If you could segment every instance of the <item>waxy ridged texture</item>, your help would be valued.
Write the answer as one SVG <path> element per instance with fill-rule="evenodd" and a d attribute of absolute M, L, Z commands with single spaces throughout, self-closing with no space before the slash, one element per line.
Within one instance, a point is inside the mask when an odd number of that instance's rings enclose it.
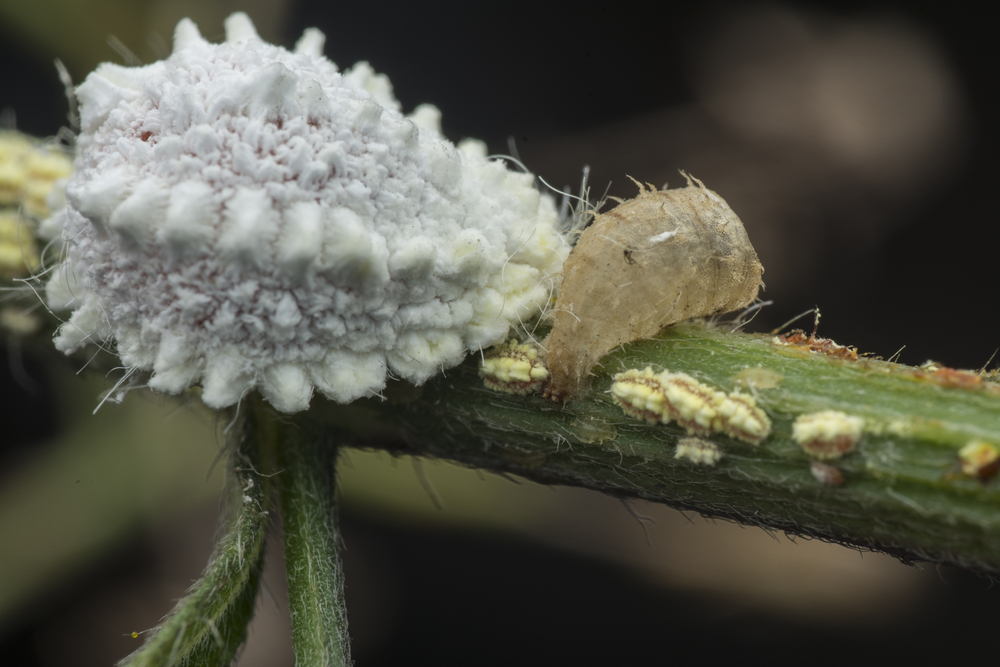
<path fill-rule="evenodd" d="M 554 203 L 534 190 L 532 175 L 509 172 L 502 163 L 487 160 L 483 144 L 469 140 L 457 148 L 440 136 L 438 110 L 426 105 L 402 116 L 387 79 L 362 62 L 344 74 L 322 56 L 323 34 L 310 28 L 292 52 L 261 41 L 245 14 L 228 18 L 224 44 L 208 44 L 188 19 L 178 24 L 171 57 L 142 68 L 102 64 L 78 89 L 82 123 L 75 177 L 68 185 L 64 229 L 66 259 L 47 288 L 50 307 L 75 310 L 55 340 L 61 351 L 114 342 L 125 366 L 151 371 L 150 387 L 171 394 L 201 383 L 204 402 L 215 409 L 233 404 L 255 386 L 281 412 L 307 408 L 314 388 L 341 403 L 381 391 L 388 373 L 419 384 L 477 350 L 505 340 L 511 324 L 535 314 L 548 298 L 568 248 L 558 231 Z"/>

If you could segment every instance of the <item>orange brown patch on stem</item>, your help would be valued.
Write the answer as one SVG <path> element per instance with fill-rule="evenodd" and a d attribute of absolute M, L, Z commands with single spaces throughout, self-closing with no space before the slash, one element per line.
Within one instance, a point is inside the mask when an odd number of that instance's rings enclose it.
<path fill-rule="evenodd" d="M 815 334 L 807 335 L 801 330 L 793 330 L 787 334 L 775 336 L 773 340 L 776 344 L 803 349 L 810 352 L 844 360 L 857 361 L 859 357 L 856 347 L 839 345 L 832 340 L 815 336 Z"/>

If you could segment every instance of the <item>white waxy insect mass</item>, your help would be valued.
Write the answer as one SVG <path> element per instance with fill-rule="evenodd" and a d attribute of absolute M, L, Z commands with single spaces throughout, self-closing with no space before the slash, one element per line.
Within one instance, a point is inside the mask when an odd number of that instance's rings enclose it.
<path fill-rule="evenodd" d="M 570 398 L 589 386 L 591 370 L 604 355 L 621 344 L 648 337 L 677 322 L 729 312 L 747 306 L 756 299 L 763 271 L 741 221 L 722 198 L 696 181 L 683 188 L 658 191 L 641 187 L 639 197 L 625 202 L 605 214 L 596 214 L 594 223 L 583 232 L 565 264 L 561 286 L 553 316 L 553 329 L 543 344 L 550 351 L 546 360 L 552 377 L 546 393 L 556 401 Z"/>
<path fill-rule="evenodd" d="M 227 19 L 225 43 L 207 43 L 189 19 L 178 23 L 171 57 L 142 68 L 103 64 L 76 89 L 82 118 L 75 175 L 68 185 L 63 233 L 66 257 L 47 288 L 49 307 L 74 311 L 55 339 L 58 348 L 68 353 L 89 344 L 114 344 L 126 367 L 152 372 L 150 387 L 171 394 L 201 383 L 204 403 L 216 409 L 231 405 L 255 387 L 283 413 L 306 409 L 315 388 L 338 403 L 380 392 L 389 373 L 417 384 L 460 362 L 467 353 L 504 341 L 512 324 L 530 318 L 546 303 L 568 251 L 553 200 L 534 189 L 532 175 L 509 172 L 501 162 L 488 160 L 482 142 L 466 141 L 457 148 L 440 135 L 439 112 L 429 105 L 403 116 L 387 79 L 362 62 L 344 73 L 322 55 L 324 36 L 316 29 L 307 30 L 293 52 L 262 42 L 247 16 L 238 12 Z"/>

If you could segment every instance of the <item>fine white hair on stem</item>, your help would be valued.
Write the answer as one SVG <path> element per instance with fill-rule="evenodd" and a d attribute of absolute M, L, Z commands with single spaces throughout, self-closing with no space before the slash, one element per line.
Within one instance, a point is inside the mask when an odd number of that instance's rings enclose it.
<path fill-rule="evenodd" d="M 76 371 L 75 375 L 80 375 L 96 358 L 102 352 L 108 351 L 101 346 L 102 345 L 97 345 L 94 352 L 80 368 Z"/>
<path fill-rule="evenodd" d="M 54 63 L 58 73 L 60 81 L 63 84 L 69 107 L 68 106 L 67 118 L 72 128 L 79 128 L 78 101 L 74 89 L 74 85 L 70 73 L 61 60 L 57 58 Z"/>
<path fill-rule="evenodd" d="M 556 313 L 563 312 L 568 314 L 575 318 L 579 322 L 581 321 L 580 317 L 572 311 L 567 309 L 553 308 L 549 313 Z"/>
<path fill-rule="evenodd" d="M 527 244 L 531 237 L 531 235 L 534 235 L 534 230 L 532 230 L 532 234 L 526 239 L 519 244 L 518 249 L 511 253 L 509 253 L 501 268 L 501 283 L 505 285 L 506 281 L 505 271 L 508 264 L 521 248 Z M 498 320 L 506 307 L 506 293 L 505 291 L 503 303 L 495 316 Z M 523 233 L 522 229 L 519 235 Z"/>
<path fill-rule="evenodd" d="M 597 213 L 604 205 L 608 199 L 607 192 L 611 184 L 606 185 L 603 195 L 596 201 L 590 201 L 590 193 L 589 180 L 591 169 L 589 165 L 583 165 L 579 195 L 573 195 L 569 190 L 569 186 L 561 190 L 555 188 L 539 175 L 535 175 L 536 180 L 553 193 L 561 196 L 559 215 L 562 230 L 571 244 L 575 242 L 575 238 L 593 221 Z M 509 161 L 526 173 L 531 173 L 525 164 L 519 159 L 512 136 L 508 140 L 510 155 L 500 154 L 489 155 L 487 159 L 493 159 Z M 570 202 L 576 200 L 576 205 L 571 207 Z"/>
<path fill-rule="evenodd" d="M 765 307 L 772 305 L 774 302 L 770 300 L 766 301 L 759 300 L 738 314 L 734 321 L 734 325 L 732 329 L 735 332 L 740 331 L 752 322 L 763 309 Z"/>
<path fill-rule="evenodd" d="M 133 67 L 143 66 L 143 62 L 115 35 L 112 34 L 107 36 L 107 43 L 115 52 L 119 54 L 128 66 Z"/>
<path fill-rule="evenodd" d="M 120 380 L 109 390 L 105 392 L 104 396 L 94 409 L 92 414 L 96 414 L 100 409 L 104 403 L 111 399 L 111 396 L 116 393 L 120 387 L 132 377 L 132 375 L 138 371 L 138 368 L 133 366 L 128 368 Z M 122 369 L 122 367 L 119 367 L 111 371 Z"/>
<path fill-rule="evenodd" d="M 771 335 L 776 335 L 789 326 L 805 316 L 812 314 L 817 313 L 818 309 L 816 308 L 812 308 L 799 314 L 777 327 L 770 332 Z"/>
<path fill-rule="evenodd" d="M 982 366 L 978 373 L 981 375 L 985 374 L 987 368 L 1000 351 L 1000 348 L 997 348 Z"/>
<path fill-rule="evenodd" d="M 58 315 L 52 311 L 39 293 L 29 279 L 18 279 L 14 282 L 19 282 L 23 284 L 25 289 L 30 290 L 34 295 L 41 306 L 51 315 L 56 318 L 59 322 L 64 323 L 64 320 L 58 317 Z M 11 288 L 12 291 L 16 291 L 18 288 Z"/>
<path fill-rule="evenodd" d="M 673 311 L 676 307 L 680 300 L 683 295 L 683 292 L 679 291 L 677 296 L 674 300 L 670 307 L 658 321 L 658 324 L 663 322 L 669 318 Z"/>
<path fill-rule="evenodd" d="M 579 204 L 587 209 L 592 207 L 591 203 L 586 199 L 585 194 L 587 192 L 586 185 L 590 170 L 590 166 L 586 165 L 583 167 L 584 173 L 581 188 L 581 196 L 577 196 L 562 190 L 556 188 L 550 184 L 542 177 L 536 174 L 534 176 L 538 181 L 552 192 L 566 198 L 578 200 Z M 512 155 L 496 154 L 488 155 L 488 159 L 494 159 L 508 161 L 514 164 L 519 168 L 526 173 L 531 173 L 527 167 L 519 158 Z"/>
<path fill-rule="evenodd" d="M 898 359 L 901 354 L 906 347 L 906 345 L 903 345 L 891 356 L 887 359 L 887 363 L 895 363 Z"/>
<path fill-rule="evenodd" d="M 233 417 L 227 425 L 223 430 L 223 435 L 226 435 L 237 422 L 242 404 L 242 402 L 246 395 L 248 390 L 241 395 L 235 406 Z"/>

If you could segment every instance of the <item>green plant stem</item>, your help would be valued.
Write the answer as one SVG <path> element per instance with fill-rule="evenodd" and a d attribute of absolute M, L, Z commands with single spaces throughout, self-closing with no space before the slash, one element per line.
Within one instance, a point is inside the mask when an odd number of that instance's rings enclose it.
<path fill-rule="evenodd" d="M 563 405 L 550 403 L 537 396 L 512 396 L 487 390 L 477 375 L 477 360 L 470 360 L 419 389 L 398 385 L 387 389 L 388 401 L 368 400 L 345 406 L 318 403 L 303 417 L 352 434 L 350 445 L 448 459 L 478 468 L 519 475 L 539 482 L 580 486 L 622 497 L 638 497 L 713 516 L 889 553 L 902 559 L 954 564 L 994 574 L 1000 573 L 1000 489 L 996 480 L 982 481 L 959 473 L 958 448 L 975 438 L 1000 445 L 1000 396 L 997 385 L 985 381 L 972 388 L 945 386 L 915 369 L 873 360 L 847 361 L 793 347 L 776 345 L 770 337 L 739 334 L 697 325 L 674 326 L 657 339 L 635 342 L 603 359 L 590 392 Z M 675 424 L 649 424 L 625 415 L 608 394 L 614 372 L 647 366 L 685 372 L 726 392 L 736 389 L 739 371 L 760 366 L 777 379 L 778 387 L 752 390 L 773 421 L 772 433 L 757 447 L 716 434 L 709 438 L 723 447 L 725 457 L 714 467 L 674 459 L 676 441 L 687 434 Z M 791 437 L 792 422 L 801 414 L 829 409 L 864 417 L 866 430 L 856 451 L 835 462 L 847 480 L 838 488 L 824 486 L 810 473 L 810 458 Z"/>
<path fill-rule="evenodd" d="M 284 549 L 295 660 L 296 667 L 343 667 L 351 664 L 342 568 L 339 554 L 340 540 L 335 493 L 336 463 L 339 450 L 337 434 L 307 421 L 299 423 L 282 423 L 278 425 L 282 435 L 279 459 L 281 467 L 279 489 L 284 542 Z"/>
<path fill-rule="evenodd" d="M 246 628 L 253 612 L 264 559 L 264 545 L 271 492 L 271 482 L 257 471 L 262 470 L 260 422 L 254 415 L 246 412 L 232 428 L 232 437 L 226 445 L 233 448 L 232 461 L 228 483 L 230 520 L 227 534 L 218 544 L 202 577 L 178 603 L 162 625 L 155 629 L 141 648 L 120 663 L 125 667 L 221 666 L 229 664 L 245 637 Z"/>

